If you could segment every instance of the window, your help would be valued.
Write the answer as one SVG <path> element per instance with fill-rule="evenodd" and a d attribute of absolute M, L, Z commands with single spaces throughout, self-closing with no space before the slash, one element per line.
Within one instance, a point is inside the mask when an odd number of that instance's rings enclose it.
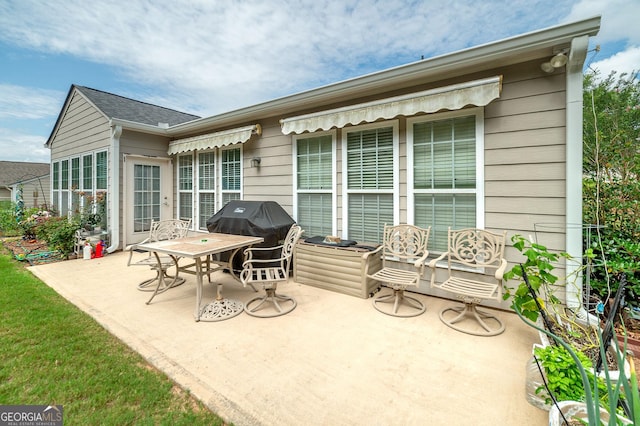
<path fill-rule="evenodd" d="M 193 158 L 192 154 L 178 156 L 178 215 L 180 220 L 191 220 L 193 217 Z"/>
<path fill-rule="evenodd" d="M 335 175 L 333 167 L 333 137 L 330 133 L 313 137 L 297 138 L 295 142 L 296 156 L 296 184 L 297 196 L 296 219 L 308 236 L 320 236 L 333 235 L 333 176 Z"/>
<path fill-rule="evenodd" d="M 106 208 L 107 172 L 107 150 L 96 153 L 86 153 L 79 156 L 52 162 L 52 204 L 61 216 L 79 213 L 84 209 L 89 207 L 89 203 L 98 199 L 102 200 L 103 207 Z M 103 218 L 103 224 L 107 224 L 107 211 L 100 212 Z"/>
<path fill-rule="evenodd" d="M 346 174 L 347 238 L 361 242 L 381 242 L 384 223 L 393 224 L 397 213 L 397 190 L 394 194 L 398 178 L 396 158 L 398 132 L 396 123 L 382 127 L 371 125 L 358 127 L 344 131 L 343 142 L 343 148 L 345 160 Z"/>
<path fill-rule="evenodd" d="M 60 215 L 64 216 L 68 215 L 70 206 L 69 205 L 69 160 L 62 160 L 61 163 L 61 182 L 60 187 L 61 191 L 60 210 Z"/>
<path fill-rule="evenodd" d="M 83 183 L 82 188 L 85 192 L 87 191 L 91 191 L 93 187 L 93 154 L 83 155 L 82 169 L 83 167 Z"/>
<path fill-rule="evenodd" d="M 96 189 L 101 190 L 107 190 L 107 151 L 102 151 L 97 153 L 96 154 Z"/>
<path fill-rule="evenodd" d="M 430 248 L 434 252 L 446 252 L 448 227 L 455 229 L 480 226 L 478 213 L 479 194 L 482 166 L 480 162 L 482 149 L 482 119 L 480 109 L 470 115 L 468 111 L 459 111 L 455 113 L 439 114 L 430 119 L 418 118 L 408 121 L 408 155 L 413 159 L 411 168 L 408 172 L 409 182 L 409 191 L 413 193 L 413 224 L 423 227 L 432 226 Z"/>
<path fill-rule="evenodd" d="M 206 222 L 218 209 L 229 201 L 241 198 L 242 168 L 241 148 L 232 148 L 227 150 L 193 151 L 177 156 L 178 215 L 180 219 L 187 220 L 192 219 L 195 229 L 207 231 Z"/>
<path fill-rule="evenodd" d="M 60 162 L 54 162 L 52 166 L 52 203 L 55 210 L 60 211 L 60 199 L 59 201 L 60 193 Z"/>
<path fill-rule="evenodd" d="M 222 205 L 226 204 L 229 200 L 240 199 L 241 181 L 241 152 L 240 148 L 235 148 L 233 149 L 226 149 L 221 151 L 221 181 Z"/>
<path fill-rule="evenodd" d="M 80 188 L 80 157 L 75 157 L 71 159 L 71 188 L 72 212 L 76 213 L 80 211 L 80 196 L 79 192 Z"/>
<path fill-rule="evenodd" d="M 215 203 L 215 156 L 214 152 L 198 153 L 198 191 L 199 229 L 206 230 L 206 221 L 216 212 Z"/>

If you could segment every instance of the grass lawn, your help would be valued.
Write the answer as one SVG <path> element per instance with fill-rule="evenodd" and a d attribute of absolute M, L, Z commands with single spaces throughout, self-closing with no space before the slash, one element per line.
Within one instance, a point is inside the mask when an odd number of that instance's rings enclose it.
<path fill-rule="evenodd" d="M 13 259 L 0 243 L 0 361 L 0 405 L 63 405 L 64 424 L 110 424 L 225 425 L 221 419 L 171 381 L 168 377 L 151 366 L 138 354 L 108 332 L 90 317 L 68 302 Z"/>

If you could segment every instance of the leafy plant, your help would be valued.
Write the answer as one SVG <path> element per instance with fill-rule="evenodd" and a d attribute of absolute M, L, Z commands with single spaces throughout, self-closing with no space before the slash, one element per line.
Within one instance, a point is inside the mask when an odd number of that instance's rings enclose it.
<path fill-rule="evenodd" d="M 38 229 L 38 237 L 46 241 L 50 249 L 59 251 L 66 257 L 74 250 L 75 242 L 75 233 L 79 226 L 77 218 L 68 219 L 64 217 L 54 217 L 56 218 L 51 218 L 42 224 Z"/>
<path fill-rule="evenodd" d="M 537 296 L 543 290 L 551 303 L 560 303 L 549 287 L 557 282 L 558 277 L 551 272 L 556 268 L 553 264 L 561 258 L 570 259 L 569 255 L 563 252 L 559 253 L 550 252 L 546 246 L 531 241 L 516 233 L 511 239 L 514 247 L 525 256 L 525 261 L 515 266 L 504 274 L 505 281 L 516 279 L 520 281 L 518 287 L 514 288 L 505 286 L 504 301 L 513 296 L 512 305 L 513 310 L 517 307 L 519 312 L 532 321 L 536 321 L 539 315 L 540 309 L 544 307 L 544 300 Z M 535 295 L 530 291 L 523 278 L 525 272 Z"/>
<path fill-rule="evenodd" d="M 534 348 L 534 354 L 539 361 L 546 374 L 547 385 L 556 401 L 564 401 L 569 400 L 576 401 L 580 401 L 584 400 L 584 392 L 582 380 L 579 370 L 572 356 L 563 346 L 553 345 Z M 592 361 L 583 353 L 573 348 L 580 362 L 587 373 L 591 386 L 595 383 L 593 374 L 590 370 L 593 366 Z M 546 387 L 540 386 L 536 391 L 537 394 L 541 393 L 546 393 Z M 553 401 L 547 392 L 545 399 L 545 403 L 549 404 Z M 601 382 L 601 390 L 606 392 L 606 390 Z"/>
<path fill-rule="evenodd" d="M 605 362 L 604 367 L 604 378 L 593 381 L 594 374 L 587 371 L 588 367 L 583 364 L 583 360 L 579 353 L 561 338 L 547 330 L 531 322 L 519 310 L 515 305 L 515 312 L 526 324 L 547 335 L 563 348 L 573 361 L 581 379 L 584 395 L 580 401 L 584 402 L 588 413 L 588 419 L 582 423 L 592 426 L 597 426 L 602 424 L 600 417 L 600 407 L 604 407 L 610 414 L 608 425 L 629 424 L 640 424 L 640 397 L 638 393 L 638 385 L 636 373 L 632 365 L 628 378 L 623 368 L 620 371 L 617 381 L 612 380 Z M 623 365 L 624 360 L 623 356 L 624 350 L 619 347 L 616 339 L 612 339 L 618 364 Z M 602 337 L 599 333 L 601 356 L 604 356 L 604 346 L 602 342 Z M 625 423 L 618 414 L 622 415 L 629 420 Z M 556 364 L 566 365 L 566 359 L 562 358 L 562 362 Z M 622 411 L 617 407 L 622 406 Z"/>

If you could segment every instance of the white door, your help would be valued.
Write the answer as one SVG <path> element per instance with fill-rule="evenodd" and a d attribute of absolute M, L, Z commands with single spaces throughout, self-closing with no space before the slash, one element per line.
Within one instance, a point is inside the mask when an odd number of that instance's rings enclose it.
<path fill-rule="evenodd" d="M 147 237 L 150 226 L 152 220 L 164 220 L 173 218 L 173 199 L 172 178 L 173 172 L 171 159 L 141 157 L 137 156 L 125 156 L 124 194 L 125 196 L 123 212 L 125 246 L 142 241 Z"/>

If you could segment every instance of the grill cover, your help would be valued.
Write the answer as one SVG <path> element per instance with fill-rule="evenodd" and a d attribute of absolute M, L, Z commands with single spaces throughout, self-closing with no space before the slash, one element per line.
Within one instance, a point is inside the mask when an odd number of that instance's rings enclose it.
<path fill-rule="evenodd" d="M 289 215 L 278 203 L 271 201 L 256 201 L 232 200 L 206 221 L 208 232 L 212 232 L 252 236 L 259 236 L 264 238 L 264 242 L 258 247 L 270 247 L 278 245 L 279 241 L 285 238 L 290 228 L 295 222 Z"/>

